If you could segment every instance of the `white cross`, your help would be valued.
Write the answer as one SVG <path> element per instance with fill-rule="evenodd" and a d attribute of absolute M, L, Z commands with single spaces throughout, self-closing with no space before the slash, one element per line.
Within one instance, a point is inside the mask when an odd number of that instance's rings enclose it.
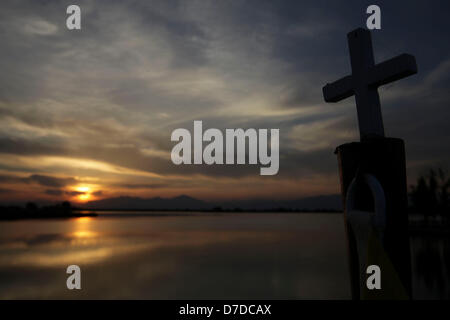
<path fill-rule="evenodd" d="M 355 96 L 360 134 L 361 140 L 376 136 L 384 137 L 384 129 L 378 92 L 378 87 L 385 84 L 398 80 L 417 73 L 417 67 L 415 57 L 408 54 L 402 54 L 396 57 L 376 65 L 375 66 L 370 31 L 360 28 L 347 34 L 351 62 L 352 74 L 323 87 L 323 94 L 326 102 L 337 102 L 353 95 Z"/>

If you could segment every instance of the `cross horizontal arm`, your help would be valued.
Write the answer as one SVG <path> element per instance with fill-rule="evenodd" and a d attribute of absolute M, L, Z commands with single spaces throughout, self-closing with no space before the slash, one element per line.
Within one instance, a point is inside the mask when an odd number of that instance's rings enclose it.
<path fill-rule="evenodd" d="M 323 87 L 323 95 L 326 102 L 337 102 L 341 100 L 345 99 L 353 95 L 354 93 L 353 83 L 352 76 L 347 76 L 340 79 L 330 84 L 328 84 Z"/>
<path fill-rule="evenodd" d="M 416 61 L 414 56 L 407 54 L 402 54 L 398 56 L 386 61 L 376 65 L 369 70 L 368 85 L 374 87 L 378 87 L 383 85 L 409 76 L 417 73 L 417 66 Z"/>

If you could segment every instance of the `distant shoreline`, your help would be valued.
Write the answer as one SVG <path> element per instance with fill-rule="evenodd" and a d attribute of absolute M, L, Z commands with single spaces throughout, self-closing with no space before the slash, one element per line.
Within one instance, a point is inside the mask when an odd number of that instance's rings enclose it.
<path fill-rule="evenodd" d="M 315 209 L 311 210 L 305 209 L 288 209 L 284 208 L 264 209 L 242 209 L 238 208 L 234 209 L 214 209 L 216 208 L 208 209 L 150 209 L 122 208 L 119 209 L 115 208 L 111 209 L 97 208 L 77 208 L 74 210 L 78 212 L 83 211 L 89 212 L 87 211 L 95 212 L 106 211 L 121 212 L 119 211 L 139 212 L 199 212 L 222 213 L 343 213 L 343 211 L 330 209 Z"/>
<path fill-rule="evenodd" d="M 53 219 L 61 219 L 85 217 L 131 217 L 151 217 L 196 216 L 203 214 L 209 214 L 217 216 L 229 214 L 272 214 L 276 213 L 283 214 L 309 214 L 313 213 L 322 214 L 338 214 L 342 211 L 322 210 L 255 210 L 213 210 L 215 209 L 207 210 L 203 209 L 199 210 L 191 209 L 110 209 L 97 209 L 71 208 L 70 212 L 59 211 L 45 212 L 28 212 L 25 210 L 16 210 L 0 214 L 0 221 L 32 220 Z M 111 212 L 111 214 L 105 213 L 102 212 Z"/>
<path fill-rule="evenodd" d="M 83 214 L 79 213 L 72 213 L 71 214 L 67 214 L 45 215 L 32 215 L 34 216 L 28 215 L 1 215 L 0 213 L 0 221 L 7 221 L 28 220 L 37 220 L 58 219 L 78 218 L 81 217 L 96 217 L 99 215 L 95 213 L 87 213 Z"/>

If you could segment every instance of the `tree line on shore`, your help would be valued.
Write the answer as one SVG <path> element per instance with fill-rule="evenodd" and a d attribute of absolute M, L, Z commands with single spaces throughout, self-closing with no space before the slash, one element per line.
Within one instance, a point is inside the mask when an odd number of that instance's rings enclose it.
<path fill-rule="evenodd" d="M 443 169 L 439 168 L 437 169 L 430 169 L 427 173 L 420 176 L 417 180 L 417 184 L 410 187 L 409 201 L 410 199 L 410 212 L 413 213 L 422 214 L 427 222 L 432 217 L 434 218 L 439 216 L 446 220 L 450 220 L 450 210 L 449 195 L 450 179 L 447 174 Z"/>
<path fill-rule="evenodd" d="M 64 201 L 54 205 L 41 206 L 40 208 L 35 202 L 28 202 L 24 207 L 18 206 L 1 206 L 0 209 L 1 214 L 0 219 L 12 220 L 12 219 L 37 218 L 50 218 L 65 217 L 80 216 L 82 215 L 74 211 L 77 209 L 71 205 L 69 201 Z"/>

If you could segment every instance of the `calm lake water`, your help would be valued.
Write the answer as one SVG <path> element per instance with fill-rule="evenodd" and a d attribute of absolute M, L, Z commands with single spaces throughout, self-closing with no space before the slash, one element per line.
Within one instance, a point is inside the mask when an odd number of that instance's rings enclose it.
<path fill-rule="evenodd" d="M 265 299 L 345 299 L 350 298 L 347 252 L 342 214 L 209 214 L 146 216 L 123 217 L 126 212 L 121 215 L 104 213 L 94 218 L 87 217 L 70 219 L 7 221 L 0 222 L 0 299 L 46 299 L 51 298 L 74 299 L 83 298 L 108 299 L 112 298 L 135 299 L 237 299 L 242 298 Z M 67 290 L 66 285 L 66 267 L 72 264 L 80 265 L 82 272 L 82 290 Z M 433 294 L 429 292 L 430 282 L 417 276 L 417 288 L 425 298 Z M 423 243 L 416 240 L 413 245 L 419 252 Z"/>

